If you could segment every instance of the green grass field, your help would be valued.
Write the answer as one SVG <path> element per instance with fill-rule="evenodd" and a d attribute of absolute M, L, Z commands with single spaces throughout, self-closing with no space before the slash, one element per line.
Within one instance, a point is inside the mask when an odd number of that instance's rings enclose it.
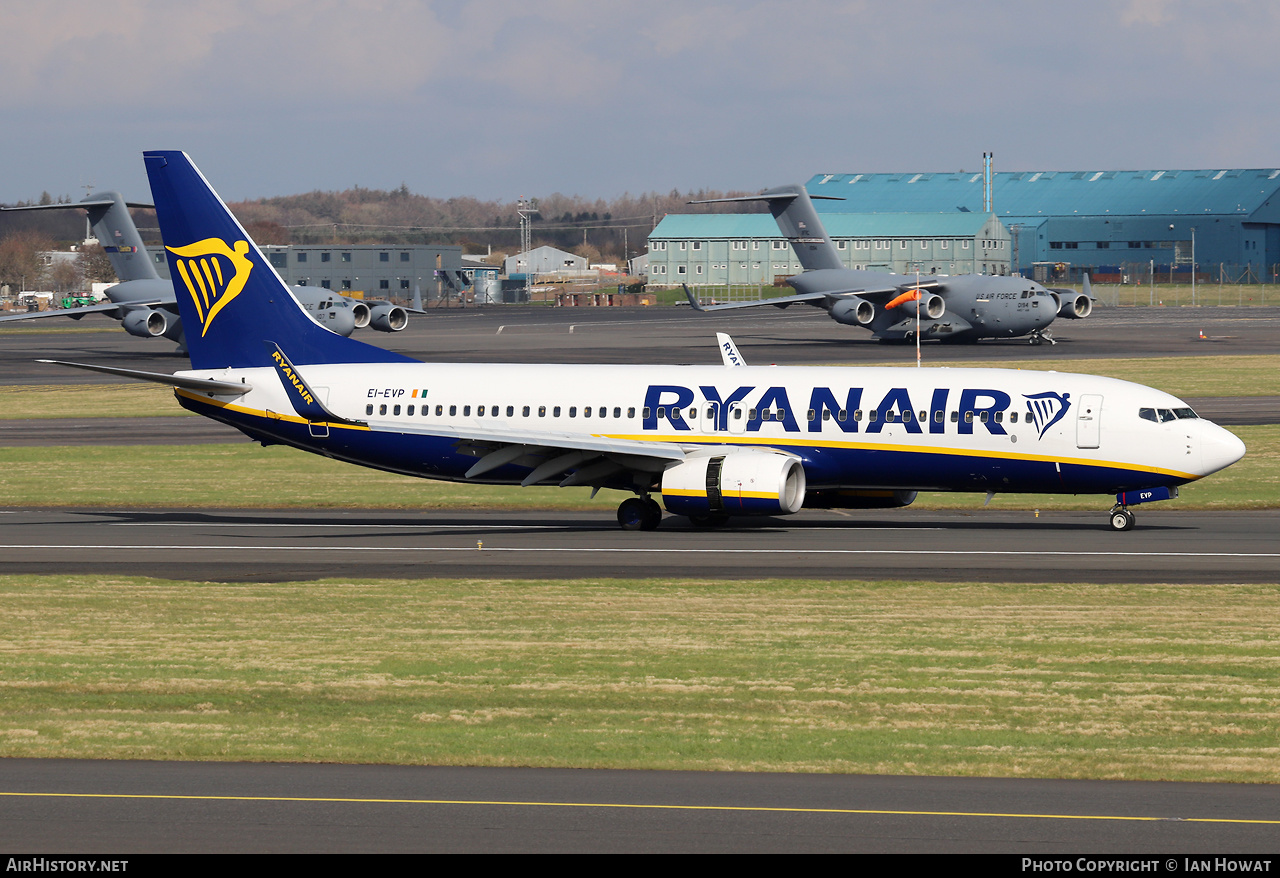
<path fill-rule="evenodd" d="M 738 582 L 589 580 L 568 582 L 446 580 L 224 584 L 93 577 L 4 577 L 0 579 L 0 648 L 5 652 L 0 756 L 252 760 L 884 773 L 1280 782 L 1280 590 L 1275 586 L 1068 585 L 767 581 Z"/>
<path fill-rule="evenodd" d="M 103 384 L 21 385 L 0 385 L 0 419 L 26 419 L 112 417 L 194 416 L 176 403 L 172 389 L 161 385 L 141 382 Z"/>

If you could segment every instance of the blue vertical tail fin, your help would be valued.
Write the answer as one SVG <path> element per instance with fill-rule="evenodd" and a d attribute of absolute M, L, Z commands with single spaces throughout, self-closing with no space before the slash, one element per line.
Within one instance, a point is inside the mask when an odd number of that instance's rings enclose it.
<path fill-rule="evenodd" d="M 280 277 L 191 160 L 182 151 L 146 151 L 144 157 L 192 364 L 197 369 L 274 366 L 264 341 L 277 341 L 296 364 L 414 362 L 409 358 L 334 333 L 313 321 L 296 301 Z"/>

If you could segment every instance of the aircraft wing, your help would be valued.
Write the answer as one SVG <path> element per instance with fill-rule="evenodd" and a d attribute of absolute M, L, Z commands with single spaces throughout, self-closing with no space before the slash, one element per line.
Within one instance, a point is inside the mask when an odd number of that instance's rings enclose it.
<path fill-rule="evenodd" d="M 698 302 L 696 297 L 686 284 L 684 288 L 690 304 L 693 309 L 699 312 L 708 312 L 770 305 L 781 308 L 785 308 L 792 304 L 800 302 L 819 304 L 829 296 L 834 294 L 823 292 L 815 292 L 784 296 L 747 302 L 738 302 L 709 305 L 703 305 Z"/>
<path fill-rule="evenodd" d="M 559 485 L 592 485 L 596 488 L 626 473 L 659 473 L 671 462 L 685 459 L 685 451 L 676 443 L 654 443 L 614 437 L 491 428 L 458 427 L 439 424 L 422 425 L 401 420 L 347 419 L 331 412 L 278 345 L 269 341 L 265 343 L 295 413 L 312 424 L 343 425 L 391 433 L 407 433 L 452 438 L 458 452 L 480 459 L 465 474 L 467 478 L 475 478 L 509 463 L 532 468 L 521 484 L 528 486 L 558 476 Z"/>
<path fill-rule="evenodd" d="M 832 300 L 854 296 L 872 301 L 888 300 L 910 290 L 934 290 L 945 293 L 945 284 L 935 279 L 918 283 L 910 282 L 876 289 L 856 288 L 806 291 L 791 295 L 745 302 L 738 302 L 710 305 L 701 305 L 687 285 L 683 285 L 691 307 L 698 312 L 708 312 L 770 305 L 782 309 L 796 303 L 806 303 L 825 307 Z"/>
<path fill-rule="evenodd" d="M 535 432 L 457 427 L 441 424 L 421 425 L 398 420 L 368 419 L 361 424 L 371 430 L 452 438 L 454 447 L 461 453 L 478 459 L 465 475 L 469 479 L 477 479 L 489 472 L 509 464 L 530 468 L 530 473 L 521 481 L 522 486 L 552 482 L 562 487 L 581 485 L 598 489 L 629 474 L 648 480 L 688 455 L 677 442 L 643 442 L 631 439 L 549 432 Z"/>

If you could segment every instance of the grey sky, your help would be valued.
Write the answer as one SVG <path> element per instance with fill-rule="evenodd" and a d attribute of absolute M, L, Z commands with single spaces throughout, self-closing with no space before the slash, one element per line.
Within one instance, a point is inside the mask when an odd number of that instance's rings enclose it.
<path fill-rule="evenodd" d="M 205 0 L 201 2 L 0 0 L 0 119 L 0 201 L 8 203 L 47 191 L 79 197 L 86 182 L 148 199 L 140 152 L 150 148 L 184 148 L 228 200 L 361 186 L 391 189 L 403 182 L 419 194 L 507 199 L 556 192 L 606 197 L 649 190 L 749 189 L 804 179 L 818 172 L 978 169 L 983 150 L 995 150 L 998 170 L 1273 166 L 1280 165 L 1280 116 L 1275 111 L 1280 4 L 1250 0 L 1082 2 L 739 2 L 543 0 L 539 3 L 460 0 Z"/>

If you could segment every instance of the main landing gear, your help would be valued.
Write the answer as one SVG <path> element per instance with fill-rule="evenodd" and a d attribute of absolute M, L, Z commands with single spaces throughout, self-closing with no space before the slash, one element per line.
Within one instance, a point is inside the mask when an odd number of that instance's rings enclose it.
<path fill-rule="evenodd" d="M 1128 508 L 1120 504 L 1116 504 L 1110 512 L 1110 526 L 1113 531 L 1127 531 L 1133 528 L 1135 521 L 1135 516 Z"/>
<path fill-rule="evenodd" d="M 624 530 L 632 531 L 637 530 L 651 531 L 658 527 L 662 517 L 662 508 L 657 502 L 648 496 L 627 498 L 618 507 L 617 516 L 620 527 Z"/>

